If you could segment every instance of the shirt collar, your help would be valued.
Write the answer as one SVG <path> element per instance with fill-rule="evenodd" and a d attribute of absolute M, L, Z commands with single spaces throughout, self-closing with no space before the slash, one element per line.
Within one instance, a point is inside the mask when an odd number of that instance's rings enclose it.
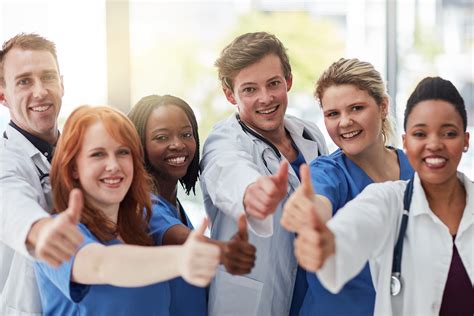
<path fill-rule="evenodd" d="M 18 126 L 12 121 L 11 122 L 10 120 L 9 125 L 15 129 L 23 135 L 29 141 L 46 157 L 49 162 L 51 162 L 53 156 L 54 150 L 54 146 L 47 142 L 29 133 Z"/>

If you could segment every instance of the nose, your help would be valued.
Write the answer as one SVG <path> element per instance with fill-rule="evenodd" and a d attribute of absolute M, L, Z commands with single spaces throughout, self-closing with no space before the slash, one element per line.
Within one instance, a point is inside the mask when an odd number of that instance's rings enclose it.
<path fill-rule="evenodd" d="M 341 117 L 339 125 L 342 127 L 347 127 L 351 125 L 352 125 L 353 122 L 349 115 L 347 115 L 341 114 Z"/>
<path fill-rule="evenodd" d="M 272 102 L 273 100 L 273 95 L 268 89 L 262 88 L 264 89 L 261 89 L 259 94 L 258 97 L 258 102 L 261 104 L 268 104 Z"/>
<path fill-rule="evenodd" d="M 47 94 L 47 90 L 41 80 L 37 80 L 34 85 L 33 88 L 33 97 L 36 99 L 40 99 L 44 98 Z"/>
<path fill-rule="evenodd" d="M 434 135 L 430 137 L 427 140 L 426 148 L 431 151 L 437 151 L 443 148 L 443 143 L 438 136 Z"/>
<path fill-rule="evenodd" d="M 175 150 L 183 150 L 185 148 L 185 144 L 183 142 L 180 138 L 181 137 L 174 137 L 171 142 L 169 148 Z"/>
<path fill-rule="evenodd" d="M 117 171 L 120 169 L 120 165 L 119 164 L 116 156 L 114 155 L 112 155 L 107 159 L 106 164 L 106 171 L 111 172 L 113 172 L 112 173 Z"/>

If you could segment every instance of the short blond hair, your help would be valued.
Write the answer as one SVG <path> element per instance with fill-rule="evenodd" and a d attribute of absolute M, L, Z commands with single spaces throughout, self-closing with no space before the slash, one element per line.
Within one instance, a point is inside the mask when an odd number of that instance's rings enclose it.
<path fill-rule="evenodd" d="M 59 65 L 58 63 L 55 44 L 51 41 L 37 34 L 33 33 L 21 33 L 4 42 L 0 51 L 0 83 L 3 87 L 5 85 L 4 76 L 4 63 L 5 57 L 9 51 L 15 48 L 26 50 L 42 50 L 50 52 L 53 56 L 55 60 L 59 73 Z"/>
<path fill-rule="evenodd" d="M 286 79 L 291 78 L 291 68 L 286 50 L 283 44 L 275 35 L 265 32 L 255 32 L 241 35 L 236 38 L 227 46 L 222 51 L 220 57 L 216 60 L 215 65 L 218 69 L 218 76 L 223 88 L 228 88 L 233 92 L 233 80 L 238 72 L 250 65 L 255 63 L 264 57 L 269 54 L 274 54 L 278 56 L 281 62 L 283 72 Z"/>

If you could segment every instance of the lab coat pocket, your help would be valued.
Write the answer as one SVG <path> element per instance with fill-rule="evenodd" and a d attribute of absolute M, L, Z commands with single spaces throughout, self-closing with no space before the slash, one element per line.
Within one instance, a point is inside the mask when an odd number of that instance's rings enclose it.
<path fill-rule="evenodd" d="M 258 307 L 263 286 L 263 283 L 247 277 L 241 276 L 235 276 L 219 269 L 211 286 L 209 301 L 209 315 L 213 316 L 232 315 L 246 316 L 257 315 Z"/>

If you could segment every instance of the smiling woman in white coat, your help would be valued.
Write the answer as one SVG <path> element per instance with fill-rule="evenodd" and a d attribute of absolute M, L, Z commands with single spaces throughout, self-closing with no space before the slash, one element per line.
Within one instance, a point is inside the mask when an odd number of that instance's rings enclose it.
<path fill-rule="evenodd" d="M 466 130 L 467 118 L 464 101 L 452 83 L 439 77 L 433 78 L 428 77 L 420 82 L 408 100 L 405 112 L 403 144 L 410 163 L 416 171 L 414 178 L 409 181 L 396 181 L 370 185 L 325 225 L 318 219 L 316 214 L 311 213 L 311 227 L 301 231 L 295 243 L 295 253 L 299 263 L 309 271 L 315 272 L 325 287 L 333 292 L 337 292 L 362 269 L 365 262 L 369 260 L 376 291 L 375 315 L 474 315 L 474 291 L 472 282 L 474 278 L 474 186 L 471 180 L 457 169 L 463 153 L 469 150 L 469 134 Z"/>

